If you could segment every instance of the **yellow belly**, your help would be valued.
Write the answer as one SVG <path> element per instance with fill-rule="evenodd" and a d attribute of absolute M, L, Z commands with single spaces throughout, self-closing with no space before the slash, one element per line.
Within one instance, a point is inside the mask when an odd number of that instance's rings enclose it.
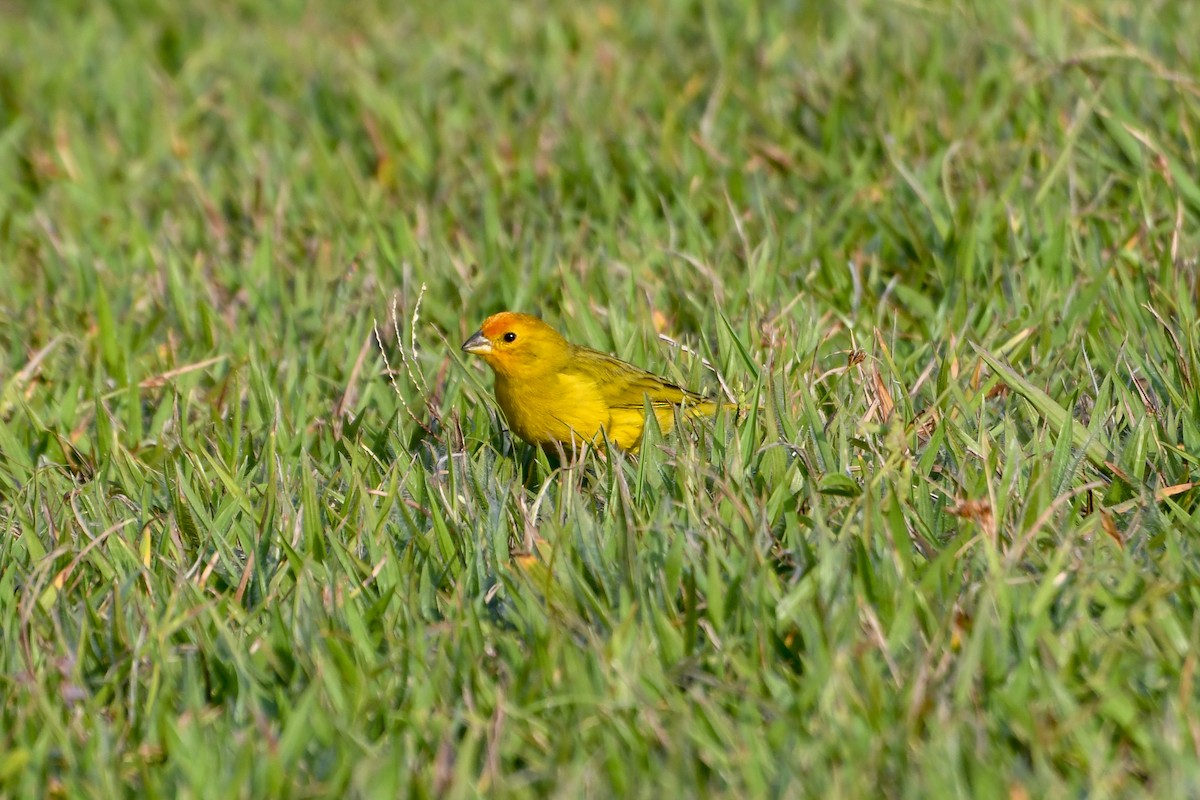
<path fill-rule="evenodd" d="M 571 449 L 583 443 L 602 444 L 604 437 L 621 449 L 634 450 L 641 439 L 645 422 L 644 408 L 609 408 L 594 385 L 585 380 L 567 376 L 558 376 L 549 386 L 537 387 L 503 379 L 498 376 L 495 388 L 496 398 L 513 433 L 531 444 L 552 447 L 559 445 Z M 674 426 L 674 408 L 668 405 L 654 408 L 658 424 L 665 434 Z"/>

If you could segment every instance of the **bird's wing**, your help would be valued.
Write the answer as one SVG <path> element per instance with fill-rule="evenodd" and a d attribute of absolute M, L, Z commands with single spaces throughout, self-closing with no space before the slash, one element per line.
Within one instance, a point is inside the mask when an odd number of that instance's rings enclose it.
<path fill-rule="evenodd" d="M 606 404 L 611 408 L 644 408 L 645 397 L 649 397 L 653 406 L 679 405 L 685 402 L 689 405 L 702 403 L 706 400 L 700 395 L 671 383 L 662 378 L 607 354 L 586 347 L 576 346 L 569 370 L 585 374 L 594 381 Z"/>

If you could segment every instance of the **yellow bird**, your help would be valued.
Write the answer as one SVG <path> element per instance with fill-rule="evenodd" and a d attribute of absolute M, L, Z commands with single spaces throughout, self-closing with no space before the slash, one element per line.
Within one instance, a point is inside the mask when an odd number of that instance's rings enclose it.
<path fill-rule="evenodd" d="M 515 312 L 502 312 L 488 317 L 479 329 L 462 346 L 462 351 L 480 356 L 495 373 L 495 395 L 512 431 L 525 441 L 551 450 L 561 446 L 569 453 L 582 443 L 600 444 L 604 437 L 623 450 L 636 451 L 642 437 L 647 398 L 663 433 L 672 430 L 677 407 L 688 418 L 714 414 L 719 406 L 736 410 L 734 404 L 714 402 L 605 353 L 567 342 L 558 332 L 537 317 Z"/>

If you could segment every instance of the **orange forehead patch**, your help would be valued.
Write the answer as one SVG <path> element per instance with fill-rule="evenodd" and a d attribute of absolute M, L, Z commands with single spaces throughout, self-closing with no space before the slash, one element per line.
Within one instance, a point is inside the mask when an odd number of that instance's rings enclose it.
<path fill-rule="evenodd" d="M 481 326 L 481 330 L 486 337 L 491 338 L 501 333 L 508 323 L 512 321 L 513 314 L 509 312 L 502 312 L 488 317 L 484 321 Z"/>
<path fill-rule="evenodd" d="M 486 337 L 490 339 L 511 330 L 526 330 L 530 327 L 535 327 L 545 325 L 538 318 L 525 314 L 505 311 L 493 315 L 484 320 L 481 330 Z"/>

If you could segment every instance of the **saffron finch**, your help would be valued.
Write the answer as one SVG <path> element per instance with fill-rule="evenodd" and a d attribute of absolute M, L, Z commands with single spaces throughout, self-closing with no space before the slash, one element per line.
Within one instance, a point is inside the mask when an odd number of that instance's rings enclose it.
<path fill-rule="evenodd" d="M 513 433 L 531 444 L 548 448 L 564 447 L 568 453 L 581 443 L 598 444 L 606 438 L 621 449 L 635 452 L 641 440 L 645 422 L 647 398 L 661 430 L 666 434 L 673 426 L 677 407 L 687 418 L 714 414 L 719 405 L 735 410 L 734 404 L 717 403 L 610 355 L 569 342 L 544 321 L 524 313 L 502 312 L 488 317 L 479 329 L 462 346 L 462 351 L 480 356 L 495 373 L 495 396 Z"/>

